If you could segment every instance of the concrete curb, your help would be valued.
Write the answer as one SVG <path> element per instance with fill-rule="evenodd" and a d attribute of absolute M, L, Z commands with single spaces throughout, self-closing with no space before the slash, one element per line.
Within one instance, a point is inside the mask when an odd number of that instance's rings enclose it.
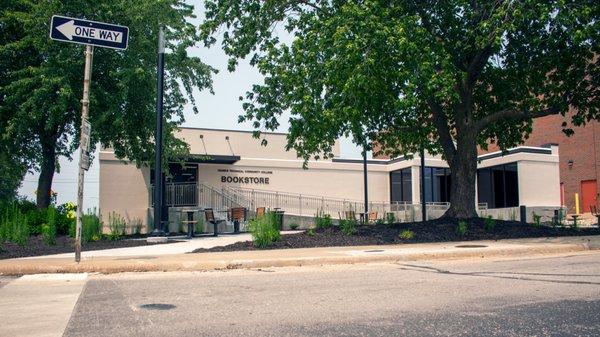
<path fill-rule="evenodd" d="M 396 246 L 381 246 L 374 250 L 374 246 L 362 247 L 346 247 L 333 251 L 314 250 L 317 254 L 306 256 L 300 255 L 285 257 L 277 257 L 277 251 L 270 251 L 275 257 L 252 257 L 253 252 L 236 252 L 237 255 L 247 255 L 248 259 L 216 255 L 207 259 L 209 253 L 201 254 L 185 254 L 155 257 L 90 259 L 78 264 L 69 259 L 8 260 L 0 261 L 0 275 L 17 275 L 51 273 L 106 273 L 165 271 L 198 271 L 298 266 L 373 263 L 426 260 L 510 257 L 545 254 L 560 254 L 600 249 L 600 245 L 593 242 L 565 243 L 511 244 L 481 248 L 457 248 L 462 243 L 457 242 L 450 246 L 440 246 L 415 252 Z M 293 250 L 285 250 L 288 255 L 294 255 Z M 485 242 L 461 242 L 465 244 L 483 243 Z M 351 255 L 356 252 L 361 255 Z"/>

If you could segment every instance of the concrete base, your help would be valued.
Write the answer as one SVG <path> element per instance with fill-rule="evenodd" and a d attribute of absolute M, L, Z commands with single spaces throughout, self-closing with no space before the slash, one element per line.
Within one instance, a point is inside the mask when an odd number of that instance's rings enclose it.
<path fill-rule="evenodd" d="M 166 243 L 168 240 L 169 239 L 165 236 L 158 236 L 154 237 L 149 237 L 146 239 L 147 243 Z"/>

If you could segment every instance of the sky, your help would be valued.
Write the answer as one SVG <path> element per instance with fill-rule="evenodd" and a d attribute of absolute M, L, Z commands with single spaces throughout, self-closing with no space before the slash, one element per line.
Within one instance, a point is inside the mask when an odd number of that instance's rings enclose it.
<path fill-rule="evenodd" d="M 190 49 L 190 55 L 199 56 L 203 61 L 219 70 L 218 74 L 214 75 L 213 80 L 214 95 L 207 90 L 201 92 L 197 90 L 194 91 L 194 97 L 199 110 L 199 114 L 194 114 L 190 106 L 185 107 L 185 121 L 182 126 L 205 128 L 244 130 L 254 130 L 249 123 L 238 124 L 238 117 L 243 111 L 239 97 L 244 95 L 256 83 L 262 83 L 262 75 L 245 60 L 240 61 L 235 72 L 228 72 L 227 67 L 228 58 L 218 43 L 209 49 L 201 46 Z M 79 157 L 75 152 L 71 161 L 63 157 L 59 160 L 61 171 L 55 174 L 52 188 L 57 194 L 57 203 L 75 202 L 77 193 L 77 169 Z M 85 175 L 84 196 L 84 209 L 98 208 L 99 174 L 98 152 L 96 151 L 92 165 Z M 19 191 L 19 195 L 35 200 L 38 174 L 33 174 L 27 174 Z M 348 139 L 340 139 L 341 157 L 348 158 L 360 158 L 360 150 Z M 188 1 L 195 6 L 198 23 L 203 18 L 202 0 Z M 286 132 L 289 125 L 287 120 L 290 116 L 282 116 L 279 121 L 281 125 L 277 131 Z M 282 40 L 290 40 L 290 36 L 281 36 Z M 90 88 L 93 92 L 93 81 Z"/>

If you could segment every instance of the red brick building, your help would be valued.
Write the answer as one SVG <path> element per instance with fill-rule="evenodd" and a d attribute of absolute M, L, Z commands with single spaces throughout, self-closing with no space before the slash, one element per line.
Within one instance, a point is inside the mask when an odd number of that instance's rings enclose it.
<path fill-rule="evenodd" d="M 600 180 L 600 172 L 598 168 L 600 161 L 600 123 L 596 121 L 591 122 L 583 127 L 573 127 L 575 134 L 568 138 L 562 131 L 561 122 L 571 119 L 558 115 L 552 115 L 534 120 L 533 132 L 523 144 L 527 146 L 538 146 L 555 143 L 559 145 L 561 193 L 561 203 L 568 208 L 568 213 L 575 213 L 575 193 L 579 194 L 580 213 L 589 213 L 592 205 L 598 206 L 598 197 L 599 193 L 597 181 Z M 491 145 L 487 152 L 498 151 L 497 146 Z"/>

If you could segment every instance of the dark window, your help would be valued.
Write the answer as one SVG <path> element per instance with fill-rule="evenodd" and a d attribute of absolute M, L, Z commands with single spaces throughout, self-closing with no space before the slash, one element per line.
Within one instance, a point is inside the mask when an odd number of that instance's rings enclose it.
<path fill-rule="evenodd" d="M 477 170 L 477 181 L 478 203 L 487 203 L 489 208 L 515 207 L 519 205 L 518 178 L 517 163 L 509 163 L 511 164 L 500 165 L 492 167 Z"/>
<path fill-rule="evenodd" d="M 412 202 L 412 176 L 410 168 L 390 172 L 391 190 L 391 201 L 397 201 Z"/>
<path fill-rule="evenodd" d="M 450 198 L 450 186 L 451 188 L 450 170 L 446 168 L 429 167 L 425 167 L 425 185 L 424 189 L 425 199 L 426 202 L 449 202 Z"/>
<path fill-rule="evenodd" d="M 175 163 L 169 163 L 169 174 L 166 174 L 165 179 L 167 183 L 192 183 L 197 182 L 198 174 L 198 164 L 185 164 L 183 165 Z M 150 175 L 151 184 L 154 184 L 154 171 L 155 170 L 151 169 L 151 177 Z"/>

